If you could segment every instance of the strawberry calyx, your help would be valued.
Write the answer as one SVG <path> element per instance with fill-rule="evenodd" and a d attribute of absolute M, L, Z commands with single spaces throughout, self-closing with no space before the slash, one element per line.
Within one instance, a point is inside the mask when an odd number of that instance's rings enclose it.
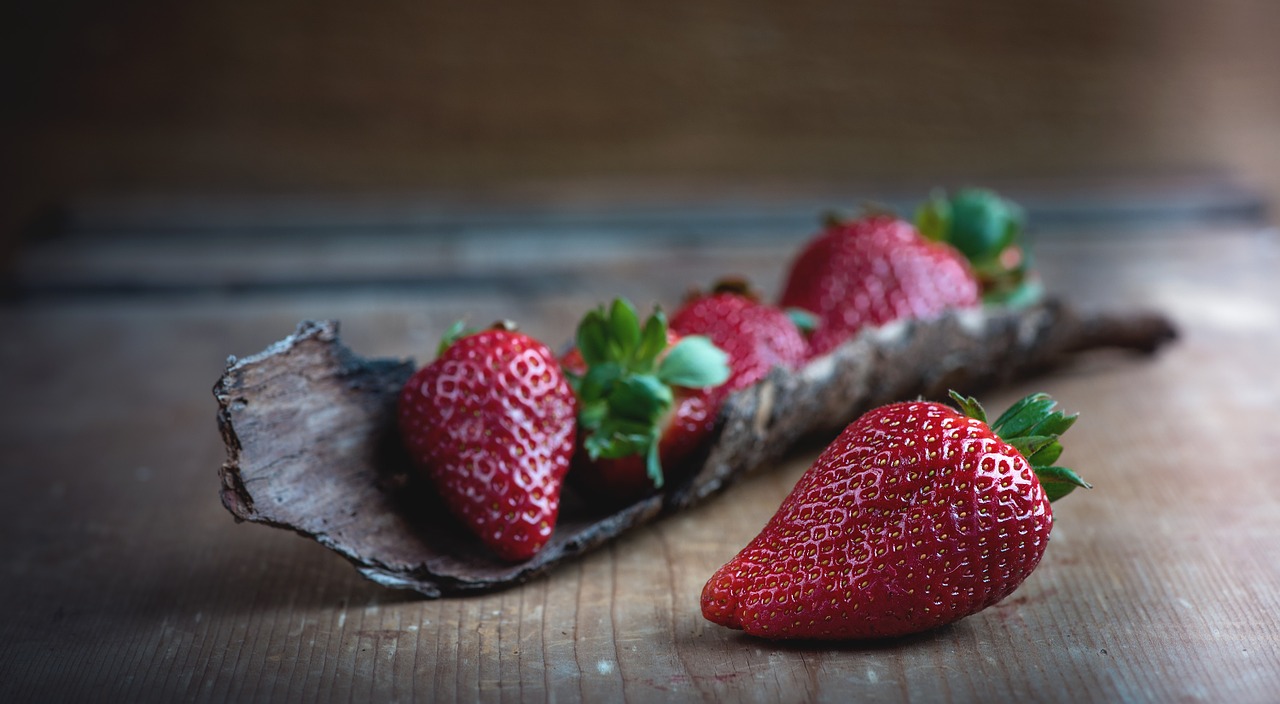
<path fill-rule="evenodd" d="M 728 356 L 703 335 L 682 336 L 674 345 L 668 345 L 668 323 L 665 314 L 657 307 L 642 325 L 634 307 L 627 299 L 617 298 L 607 310 L 603 305 L 587 314 L 577 328 L 576 345 L 587 370 L 581 374 L 566 369 L 566 375 L 579 400 L 578 429 L 585 450 L 591 460 L 644 456 L 647 475 L 658 489 L 664 485 L 659 449 L 663 429 L 676 401 L 675 387 L 706 388 L 721 385 L 729 378 Z"/>
<path fill-rule="evenodd" d="M 454 322 L 445 332 L 442 336 L 436 350 L 437 357 L 442 355 L 459 340 L 476 332 L 475 330 L 468 328 L 465 321 L 460 319 Z"/>
<path fill-rule="evenodd" d="M 467 327 L 465 320 L 457 320 L 446 329 L 436 350 L 438 357 L 460 340 L 467 337 L 482 331 Z M 504 330 L 510 332 L 516 332 L 519 326 L 513 321 L 504 319 L 495 322 L 487 329 L 494 330 Z"/>
<path fill-rule="evenodd" d="M 711 290 L 711 294 L 731 294 L 743 297 L 754 302 L 760 302 L 762 299 L 759 293 L 745 277 L 737 276 L 726 276 L 715 281 Z"/>
<path fill-rule="evenodd" d="M 804 335 L 808 335 L 818 328 L 820 321 L 817 315 L 805 309 L 797 307 L 786 307 L 783 311 L 799 331 Z"/>
<path fill-rule="evenodd" d="M 1057 402 L 1047 394 L 1040 392 L 1030 394 L 1016 402 L 992 423 L 988 422 L 986 412 L 976 399 L 963 396 L 953 390 L 948 393 L 964 415 L 987 424 L 996 435 L 1013 447 L 1027 459 L 1051 502 L 1063 497 L 1078 487 L 1093 488 L 1072 469 L 1054 464 L 1063 452 L 1060 436 L 1076 422 L 1078 414 L 1067 415 L 1056 408 Z"/>
<path fill-rule="evenodd" d="M 961 190 L 949 197 L 942 191 L 935 192 L 915 213 L 915 226 L 926 238 L 950 244 L 968 259 L 982 287 L 984 302 L 1014 306 L 1028 305 L 1039 299 L 1043 292 L 1038 280 L 1033 276 L 1030 253 L 1024 241 L 1025 213 L 1019 205 L 987 189 L 970 188 Z"/>

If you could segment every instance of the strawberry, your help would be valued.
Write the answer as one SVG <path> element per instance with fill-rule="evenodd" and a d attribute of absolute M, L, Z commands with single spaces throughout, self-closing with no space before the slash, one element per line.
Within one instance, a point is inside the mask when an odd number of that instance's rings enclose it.
<path fill-rule="evenodd" d="M 533 557 L 550 538 L 559 513 L 561 487 L 575 448 L 576 399 L 553 355 L 544 344 L 507 326 L 462 336 L 457 325 L 446 339 L 437 358 L 413 374 L 401 391 L 398 410 L 402 440 L 416 466 L 430 479 L 452 512 L 501 558 L 515 562 Z"/>
<path fill-rule="evenodd" d="M 727 353 L 731 372 L 727 381 L 711 393 L 711 405 L 716 408 L 733 392 L 750 386 L 762 379 L 776 366 L 791 370 L 800 367 L 808 357 L 808 345 L 797 322 L 788 311 L 763 303 L 743 280 L 730 279 L 718 283 L 710 294 L 694 293 L 671 318 L 670 327 L 682 335 L 702 334 Z"/>
<path fill-rule="evenodd" d="M 624 299 L 616 299 L 607 312 L 603 307 L 590 312 L 579 325 L 575 347 L 562 360 L 579 399 L 578 422 L 582 453 L 569 479 L 595 496 L 613 504 L 633 500 L 663 487 L 671 472 L 705 443 L 717 420 L 710 390 L 723 383 L 729 376 L 726 354 L 702 335 L 682 336 L 670 331 L 663 311 L 655 310 L 642 327 L 634 307 Z"/>
<path fill-rule="evenodd" d="M 759 535 L 708 580 L 701 597 L 702 613 L 712 622 L 768 638 L 859 639 L 907 635 L 944 625 L 991 606 L 1012 592 L 1036 567 L 1045 549 L 1052 524 L 1051 501 L 1086 483 L 1068 468 L 1051 466 L 1063 450 L 1058 438 L 1076 419 L 1054 410 L 1055 401 L 1042 393 L 1026 397 L 989 426 L 978 401 L 953 394 L 963 412 L 942 404 L 921 401 L 891 404 L 871 411 L 849 425 L 804 474 Z"/>
<path fill-rule="evenodd" d="M 965 258 L 948 244 L 926 240 L 911 224 L 888 215 L 874 215 L 847 222 L 833 221 L 805 247 L 790 268 L 780 304 L 809 311 L 818 317 L 818 326 L 810 338 L 811 356 L 826 354 L 865 326 L 881 325 L 902 318 L 928 318 L 954 307 L 970 307 L 980 305 L 980 288 Z"/>
<path fill-rule="evenodd" d="M 1025 216 L 1019 205 L 989 190 L 972 188 L 960 190 L 949 198 L 943 191 L 935 193 L 916 211 L 915 224 L 926 238 L 951 244 L 970 261 L 981 287 L 983 302 L 1009 305 L 1023 305 L 1034 301 L 1042 295 L 1042 288 L 1032 268 L 1030 254 L 1023 240 Z"/>

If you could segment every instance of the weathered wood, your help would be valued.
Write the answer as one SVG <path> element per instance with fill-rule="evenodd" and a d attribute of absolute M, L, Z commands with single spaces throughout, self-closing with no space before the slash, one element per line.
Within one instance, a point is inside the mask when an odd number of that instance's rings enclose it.
<path fill-rule="evenodd" d="M 310 317 L 341 318 L 341 341 L 368 358 L 424 357 L 438 331 L 462 316 L 481 324 L 505 314 L 548 341 L 562 339 L 578 312 L 622 291 L 637 302 L 731 270 L 766 284 L 786 250 L 697 259 L 667 252 L 660 268 L 613 265 L 534 296 L 502 287 L 449 292 L 245 291 L 210 296 L 53 299 L 0 304 L 0 367 L 5 375 L 3 476 L 8 499 L 0 517 L 4 578 L 0 583 L 0 701 L 276 701 L 839 702 L 1276 702 L 1280 676 L 1280 484 L 1274 481 L 1275 457 L 1280 456 L 1280 377 L 1274 372 L 1280 350 L 1280 244 L 1274 228 L 1213 228 L 1040 238 L 1036 249 L 1047 290 L 1062 293 L 1079 309 L 1157 309 L 1177 322 L 1180 338 L 1153 358 L 1105 351 L 1072 357 L 1065 367 L 977 395 L 991 409 L 1035 390 L 1048 391 L 1079 418 L 1063 458 L 1096 487 L 1056 504 L 1054 533 L 1042 563 L 1018 591 L 995 607 L 922 637 L 877 644 L 770 643 L 709 623 L 699 614 L 699 592 L 710 575 L 755 536 L 820 449 L 808 441 L 695 508 L 673 512 L 518 587 L 465 598 L 429 599 L 369 582 L 335 553 L 288 531 L 234 523 L 217 498 L 217 469 L 227 452 L 213 422 L 209 387 L 229 352 L 260 351 Z M 253 260 L 261 249 L 246 241 L 236 256 Z"/>
<path fill-rule="evenodd" d="M 554 535 L 546 547 L 530 561 L 513 565 L 497 560 L 452 519 L 401 452 L 393 418 L 398 391 L 414 369 L 410 361 L 364 360 L 340 343 L 336 322 L 303 322 L 292 336 L 251 357 L 230 362 L 214 390 L 227 457 L 221 471 L 223 503 L 236 518 L 294 530 L 345 556 L 365 576 L 385 586 L 412 589 L 431 597 L 493 590 L 520 584 L 656 518 L 700 504 L 739 478 L 774 461 L 807 436 L 833 433 L 871 406 L 915 395 L 938 397 L 950 387 L 971 391 L 1047 369 L 1084 350 L 1111 347 L 1149 352 L 1175 337 L 1171 322 L 1155 314 L 1084 315 L 1058 302 L 1020 310 L 997 309 L 957 312 L 933 320 L 902 322 L 869 331 L 794 374 L 777 368 L 764 382 L 736 394 L 723 408 L 714 442 L 687 475 L 661 493 L 608 513 L 584 504 L 568 490 Z"/>

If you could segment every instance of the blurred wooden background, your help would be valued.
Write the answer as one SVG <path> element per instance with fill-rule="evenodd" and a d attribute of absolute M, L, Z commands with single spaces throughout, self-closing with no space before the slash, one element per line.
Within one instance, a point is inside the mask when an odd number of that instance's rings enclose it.
<path fill-rule="evenodd" d="M 1280 197 L 1280 2 L 1171 0 L 819 3 L 774 0 L 471 2 L 12 0 L 0 6 L 0 414 L 6 510 L 0 512 L 0 701 L 510 700 L 663 701 L 1275 701 L 1280 687 L 1280 488 L 1271 471 L 1279 454 L 1280 242 L 1253 195 Z M 209 390 L 229 354 L 252 355 L 311 317 L 343 320 L 343 339 L 362 356 L 424 359 L 450 321 L 510 318 L 553 345 L 568 339 L 581 311 L 614 295 L 673 305 L 686 287 L 732 271 L 776 293 L 784 262 L 809 235 L 821 207 L 887 191 L 918 199 L 930 185 L 1008 184 L 1031 212 L 1045 287 L 1086 308 L 1150 307 L 1170 313 L 1186 337 L 1154 360 L 1102 357 L 1042 380 L 1066 408 L 1083 412 L 1069 458 L 1099 489 L 1063 505 L 1048 558 L 1013 599 L 936 634 L 881 648 L 759 644 L 704 622 L 695 601 L 705 578 L 753 536 L 813 456 L 800 454 L 735 489 L 735 497 L 655 525 L 525 588 L 473 599 L 422 601 L 365 582 L 340 558 L 287 532 L 235 524 L 216 499 L 223 450 Z M 983 400 L 994 409 L 1033 389 L 1022 387 Z M 1194 214 L 1247 215 L 1226 226 Z"/>
<path fill-rule="evenodd" d="M 1280 193 L 1280 4 L 1263 0 L 1122 0 L 1115 2 L 871 3 L 715 2 L 402 2 L 359 5 L 334 0 L 176 3 L 151 0 L 93 3 L 82 0 L 25 0 L 5 9 L 0 126 L 0 243 L 11 249 L 23 228 L 48 208 L 88 194 L 540 192 L 606 195 L 650 186 L 685 194 L 718 184 L 889 183 L 925 184 L 1211 172 L 1236 175 L 1273 199 Z"/>

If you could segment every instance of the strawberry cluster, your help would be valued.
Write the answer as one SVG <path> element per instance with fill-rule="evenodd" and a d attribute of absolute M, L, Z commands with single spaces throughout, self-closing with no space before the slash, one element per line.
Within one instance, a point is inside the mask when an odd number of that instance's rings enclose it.
<path fill-rule="evenodd" d="M 657 308 L 644 321 L 624 298 L 586 313 L 564 355 L 504 324 L 479 332 L 451 329 L 435 358 L 407 381 L 399 401 L 399 425 L 406 449 L 458 519 L 498 557 L 519 562 L 534 556 L 553 535 L 566 482 L 606 509 L 633 502 L 679 481 L 709 444 L 721 407 L 732 393 L 756 384 L 776 367 L 795 370 L 870 326 L 993 302 L 1017 302 L 1035 294 L 1020 241 L 1021 212 L 986 191 L 968 191 L 949 199 L 936 195 L 917 214 L 918 226 L 884 214 L 831 222 L 795 257 L 778 304 L 765 303 L 741 281 L 725 281 L 709 292 L 692 294 L 670 318 Z M 702 596 L 703 615 L 717 623 L 767 637 L 854 637 L 898 635 L 948 622 L 985 607 L 1012 591 L 1039 561 L 1052 521 L 1048 501 L 1082 482 L 1072 471 L 1051 465 L 1062 449 L 1056 438 L 1073 420 L 1053 411 L 1053 402 L 1036 396 L 989 428 L 976 401 L 960 398 L 962 411 L 920 402 L 880 408 L 857 421 L 820 457 L 760 536 L 712 578 Z"/>

